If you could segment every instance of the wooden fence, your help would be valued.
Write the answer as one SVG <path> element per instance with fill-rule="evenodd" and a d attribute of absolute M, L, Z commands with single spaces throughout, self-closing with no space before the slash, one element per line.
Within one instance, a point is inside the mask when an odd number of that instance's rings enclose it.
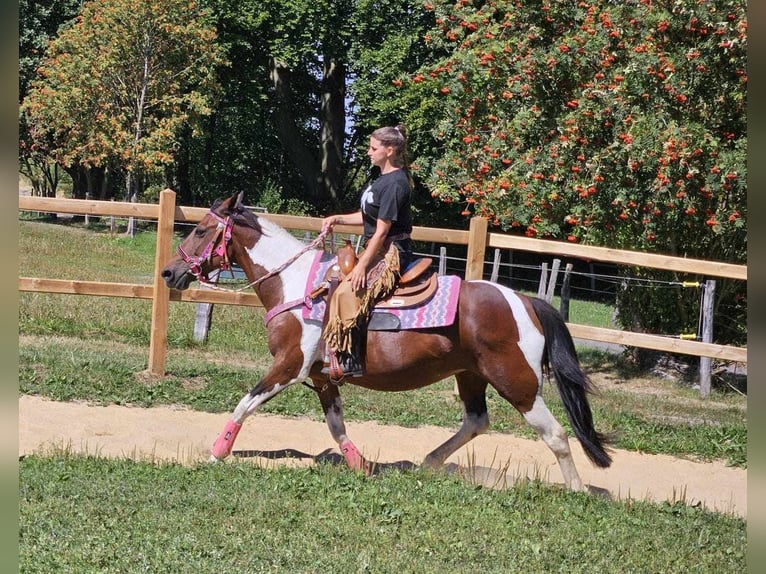
<path fill-rule="evenodd" d="M 148 370 L 153 374 L 164 375 L 167 344 L 167 326 L 170 301 L 263 306 L 254 293 L 231 292 L 206 289 L 169 290 L 158 271 L 173 257 L 173 229 L 176 221 L 197 223 L 208 212 L 207 208 L 175 206 L 175 192 L 167 189 L 160 193 L 160 205 L 90 200 L 57 199 L 19 196 L 19 210 L 30 211 L 157 219 L 157 243 L 153 285 L 147 285 L 19 277 L 19 290 L 24 291 L 152 299 L 152 323 Z M 413 227 L 413 240 L 437 243 L 467 245 L 465 279 L 483 279 L 486 254 L 489 248 L 510 249 L 593 260 L 631 266 L 648 267 L 710 277 L 720 277 L 747 280 L 747 266 L 727 263 L 581 245 L 488 232 L 487 221 L 479 217 L 471 219 L 469 231 L 436 228 Z M 733 362 L 747 363 L 747 348 L 568 323 L 572 335 L 577 338 Z M 321 218 L 270 214 L 268 218 L 284 228 L 319 232 L 321 227 Z M 355 233 L 358 229 L 348 226 L 335 226 L 338 232 Z M 709 383 L 701 382 L 703 397 L 709 393 Z"/>

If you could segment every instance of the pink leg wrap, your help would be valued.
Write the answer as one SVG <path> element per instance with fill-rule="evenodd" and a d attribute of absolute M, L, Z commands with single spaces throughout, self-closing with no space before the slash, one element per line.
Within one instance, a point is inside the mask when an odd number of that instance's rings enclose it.
<path fill-rule="evenodd" d="M 212 448 L 212 455 L 219 460 L 225 459 L 231 452 L 237 435 L 242 427 L 242 423 L 237 423 L 233 420 L 229 420 L 224 429 L 215 442 Z"/>
<path fill-rule="evenodd" d="M 344 456 L 349 467 L 356 471 L 364 471 L 367 475 L 368 471 L 366 462 L 357 448 L 349 439 L 340 444 L 340 449 Z"/>

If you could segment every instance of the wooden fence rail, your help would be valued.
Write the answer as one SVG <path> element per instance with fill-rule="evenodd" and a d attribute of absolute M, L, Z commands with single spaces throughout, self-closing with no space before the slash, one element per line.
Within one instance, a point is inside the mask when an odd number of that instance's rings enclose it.
<path fill-rule="evenodd" d="M 163 375 L 165 366 L 168 308 L 170 301 L 202 302 L 222 304 L 261 306 L 256 294 L 215 291 L 207 289 L 191 289 L 181 292 L 168 289 L 159 276 L 159 270 L 172 258 L 173 226 L 176 221 L 197 223 L 208 212 L 207 208 L 175 206 L 175 192 L 167 189 L 161 192 L 159 205 L 89 200 L 55 199 L 19 195 L 19 210 L 29 211 L 144 218 L 157 220 L 158 224 L 154 280 L 153 285 L 146 285 L 19 277 L 19 291 L 28 291 L 152 299 L 152 327 L 148 370 L 154 374 Z M 747 266 L 705 260 L 684 258 L 505 235 L 487 230 L 487 221 L 478 217 L 471 220 L 469 231 L 419 227 L 413 227 L 412 237 L 415 241 L 467 245 L 466 279 L 478 279 L 484 277 L 484 263 L 488 248 L 512 249 L 594 260 L 618 264 L 657 268 L 698 275 L 747 280 Z M 669 337 L 568 323 L 573 336 L 577 338 L 735 362 L 747 363 L 747 348 L 677 339 Z M 318 232 L 321 227 L 321 218 L 270 214 L 268 218 L 284 228 Z M 355 233 L 357 228 L 336 225 L 336 232 Z"/>

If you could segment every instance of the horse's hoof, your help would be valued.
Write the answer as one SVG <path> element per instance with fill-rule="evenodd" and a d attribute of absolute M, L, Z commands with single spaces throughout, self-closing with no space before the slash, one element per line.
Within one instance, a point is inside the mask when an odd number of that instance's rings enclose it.
<path fill-rule="evenodd" d="M 369 465 L 357 448 L 350 440 L 346 440 L 340 445 L 340 449 L 343 454 L 348 466 L 353 470 L 358 471 L 363 471 L 367 475 L 369 475 Z"/>
<path fill-rule="evenodd" d="M 208 462 L 212 464 L 212 463 L 216 463 L 220 462 L 220 459 L 216 458 L 214 455 L 210 455 Z"/>
<path fill-rule="evenodd" d="M 443 463 L 437 460 L 427 457 L 420 463 L 420 468 L 424 470 L 435 471 L 439 470 L 443 468 Z"/>

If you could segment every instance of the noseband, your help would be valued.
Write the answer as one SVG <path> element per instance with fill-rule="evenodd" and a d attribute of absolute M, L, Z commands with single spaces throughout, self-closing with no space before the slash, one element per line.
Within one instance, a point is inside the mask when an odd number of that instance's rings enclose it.
<path fill-rule="evenodd" d="M 230 265 L 227 253 L 227 247 L 232 235 L 233 222 L 229 216 L 223 218 L 219 216 L 211 210 L 209 214 L 216 219 L 218 223 L 215 236 L 211 240 L 200 255 L 196 257 L 188 255 L 179 244 L 177 251 L 179 255 L 189 266 L 189 272 L 201 283 L 212 284 L 207 276 L 202 274 L 201 267 L 203 262 L 209 262 L 215 254 L 222 258 L 218 269 L 225 270 L 230 269 Z"/>

